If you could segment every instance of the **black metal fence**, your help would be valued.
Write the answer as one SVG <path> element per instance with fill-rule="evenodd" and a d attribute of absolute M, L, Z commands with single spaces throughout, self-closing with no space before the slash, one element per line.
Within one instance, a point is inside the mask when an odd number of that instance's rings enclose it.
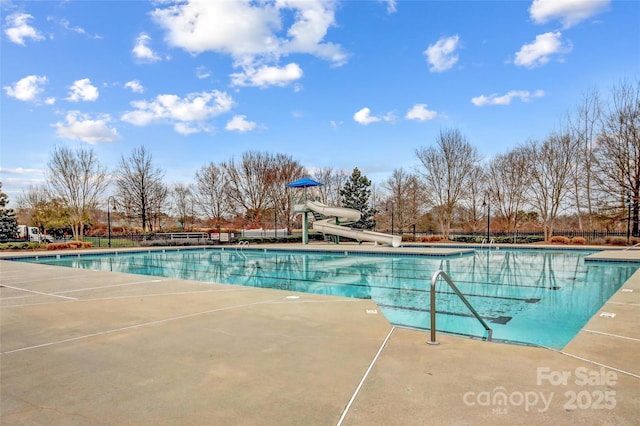
<path fill-rule="evenodd" d="M 212 245 L 217 244 L 233 243 L 237 242 L 238 233 L 214 233 L 210 234 L 203 232 L 178 232 L 174 233 L 138 234 L 113 234 L 109 237 L 104 235 L 84 236 L 84 242 L 91 242 L 93 247 L 101 248 L 116 247 L 162 246 Z"/>
<path fill-rule="evenodd" d="M 229 235 L 229 239 L 219 237 L 223 234 L 211 234 L 208 239 L 204 234 L 197 238 L 192 236 L 182 239 L 180 234 L 131 234 L 127 235 L 119 234 L 111 236 L 110 245 L 108 236 L 95 236 L 85 237 L 84 241 L 91 242 L 94 247 L 131 247 L 161 245 L 180 245 L 232 243 L 237 242 L 237 239 L 242 237 L 242 230 Z M 571 238 L 576 237 L 584 238 L 586 244 L 594 244 L 627 243 L 627 232 L 597 231 L 554 230 L 553 235 Z M 489 237 L 497 242 L 508 243 L 512 242 L 525 243 L 544 241 L 544 234 L 540 232 L 518 232 L 514 233 L 496 232 L 491 232 Z M 451 231 L 451 239 L 462 242 L 480 242 L 487 237 L 487 232 L 469 232 Z M 437 232 L 415 232 L 411 231 L 403 231 L 406 240 L 412 238 L 416 241 L 420 241 L 421 237 L 427 237 L 442 234 Z M 639 238 L 629 234 L 629 243 L 635 244 L 639 242 Z M 400 230 L 395 230 L 396 235 L 400 235 Z M 390 233 L 390 230 L 380 232 Z"/>
<path fill-rule="evenodd" d="M 614 242 L 626 242 L 628 237 L 631 244 L 639 238 L 625 232 L 603 231 L 598 231 L 594 230 L 588 231 L 564 230 L 553 230 L 553 236 L 561 236 L 570 238 L 577 237 L 585 238 L 585 244 L 608 244 Z M 544 233 L 539 230 L 534 232 L 491 232 L 488 238 L 503 242 L 527 242 L 544 241 Z M 474 238 L 479 241 L 487 238 L 487 231 L 473 232 L 461 232 L 452 230 L 450 234 L 452 239 L 465 239 L 464 237 Z M 434 235 L 441 235 L 441 233 L 435 232 L 418 232 L 414 233 L 405 231 L 403 235 L 415 236 L 416 241 L 422 237 L 426 237 Z"/>

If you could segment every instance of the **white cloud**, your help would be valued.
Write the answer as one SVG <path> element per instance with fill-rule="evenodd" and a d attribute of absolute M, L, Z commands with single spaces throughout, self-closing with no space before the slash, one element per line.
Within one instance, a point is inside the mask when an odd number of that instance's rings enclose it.
<path fill-rule="evenodd" d="M 183 49 L 195 54 L 207 51 L 213 51 L 230 54 L 235 57 L 239 57 L 269 52 L 277 49 L 278 41 L 273 35 L 273 31 L 279 26 L 278 10 L 273 6 L 266 4 L 262 7 L 254 6 L 244 1 L 215 2 L 198 1 L 187 3 L 176 2 L 165 8 L 157 8 L 152 12 L 152 16 L 158 24 L 167 31 L 166 39 L 170 45 Z"/>
<path fill-rule="evenodd" d="M 33 101 L 37 99 L 38 95 L 44 91 L 42 86 L 48 82 L 47 77 L 45 76 L 30 75 L 30 76 L 25 77 L 13 84 L 13 86 L 5 86 L 3 87 L 8 96 L 15 98 L 22 101 Z"/>
<path fill-rule="evenodd" d="M 372 123 L 381 121 L 381 117 L 372 116 L 371 111 L 367 106 L 358 111 L 354 114 L 353 119 L 358 123 L 364 125 L 368 125 Z"/>
<path fill-rule="evenodd" d="M 6 23 L 5 33 L 11 42 L 25 46 L 25 40 L 30 39 L 37 41 L 43 40 L 44 38 L 37 30 L 28 24 L 29 20 L 33 19 L 33 16 L 25 13 L 15 13 L 8 15 L 5 19 L 5 25 Z"/>
<path fill-rule="evenodd" d="M 611 2 L 610 0 L 534 0 L 529 10 L 531 17 L 535 23 L 542 24 L 556 19 L 560 20 L 565 28 L 569 28 L 583 21 L 604 11 Z"/>
<path fill-rule="evenodd" d="M 225 129 L 229 131 L 247 132 L 252 130 L 256 128 L 256 123 L 246 120 L 246 115 L 236 115 L 226 124 Z"/>
<path fill-rule="evenodd" d="M 560 31 L 550 32 L 538 35 L 533 43 L 523 45 L 516 54 L 514 62 L 516 65 L 531 68 L 543 65 L 550 61 L 552 55 L 559 55 L 570 52 L 571 48 L 570 44 L 563 44 L 561 39 L 562 35 Z"/>
<path fill-rule="evenodd" d="M 68 20 L 63 18 L 61 19 L 57 19 L 53 17 L 48 17 L 47 20 L 49 21 L 53 21 L 57 23 L 67 30 L 79 34 L 84 35 L 90 38 L 95 39 L 102 39 L 102 36 L 95 34 L 89 34 L 84 28 L 77 26 L 73 26 Z"/>
<path fill-rule="evenodd" d="M 303 72 L 301 68 L 295 63 L 290 63 L 284 67 L 270 66 L 266 66 L 256 69 L 249 67 L 245 68 L 244 72 L 231 74 L 232 80 L 232 84 L 236 86 L 255 86 L 259 87 L 276 86 L 285 86 L 293 82 L 302 78 Z"/>
<path fill-rule="evenodd" d="M 384 1 L 387 5 L 387 12 L 388 14 L 392 14 L 396 12 L 397 10 L 397 0 L 384 0 Z"/>
<path fill-rule="evenodd" d="M 191 126 L 190 124 L 182 122 L 179 122 L 174 124 L 174 130 L 178 133 L 187 136 L 191 134 L 198 133 L 199 133 L 203 130 L 198 126 Z"/>
<path fill-rule="evenodd" d="M 43 173 L 44 171 L 40 169 L 27 169 L 20 167 L 12 169 L 4 168 L 0 168 L 0 173 L 4 174 L 17 175 Z"/>
<path fill-rule="evenodd" d="M 345 122 L 341 121 L 330 120 L 329 123 L 330 125 L 334 130 L 343 125 L 344 123 Z"/>
<path fill-rule="evenodd" d="M 532 93 L 528 91 L 521 91 L 511 90 L 507 94 L 503 95 L 492 94 L 488 96 L 482 95 L 471 99 L 472 103 L 477 106 L 496 105 L 509 105 L 514 98 L 518 98 L 523 102 L 529 102 L 530 100 L 544 96 L 544 90 L 538 90 Z"/>
<path fill-rule="evenodd" d="M 437 112 L 435 111 L 428 110 L 426 104 L 416 104 L 408 111 L 405 117 L 406 119 L 424 121 L 431 120 L 437 117 Z"/>
<path fill-rule="evenodd" d="M 72 102 L 89 101 L 93 101 L 97 100 L 99 96 L 99 92 L 97 87 L 93 86 L 89 78 L 79 80 L 75 81 L 70 87 L 69 96 L 65 99 Z"/>
<path fill-rule="evenodd" d="M 335 14 L 336 2 L 321 0 L 291 1 L 287 0 L 258 2 L 242 1 L 199 1 L 185 2 L 176 0 L 168 2 L 166 6 L 156 8 L 152 13 L 152 17 L 166 32 L 165 39 L 169 45 L 183 49 L 195 55 L 205 52 L 215 52 L 230 55 L 233 59 L 233 65 L 242 71 L 231 75 L 233 80 L 242 84 L 258 85 L 260 75 L 254 76 L 261 70 L 284 70 L 277 64 L 282 56 L 294 54 L 309 54 L 328 61 L 336 67 L 345 64 L 349 56 L 340 45 L 325 40 L 329 28 L 335 25 Z M 290 73 L 292 63 L 283 68 Z M 268 86 L 268 79 L 262 82 Z M 281 83 L 287 80 L 275 79 Z"/>
<path fill-rule="evenodd" d="M 65 118 L 65 123 L 57 122 L 54 126 L 56 129 L 56 134 L 61 137 L 73 140 L 80 140 L 90 144 L 95 144 L 103 142 L 113 142 L 119 138 L 119 134 L 115 128 L 109 126 L 111 119 L 108 114 L 99 115 L 96 119 L 92 119 L 88 114 L 83 114 L 78 111 L 69 111 Z"/>
<path fill-rule="evenodd" d="M 214 90 L 210 92 L 191 93 L 182 98 L 176 95 L 165 94 L 157 96 L 153 101 L 135 101 L 131 103 L 135 110 L 126 112 L 121 116 L 122 120 L 137 126 L 144 126 L 156 122 L 163 122 L 174 123 L 174 129 L 180 133 L 187 134 L 202 131 L 207 131 L 205 121 L 213 117 L 229 111 L 235 105 L 232 97 L 223 92 Z"/>
<path fill-rule="evenodd" d="M 161 57 L 154 52 L 147 44 L 151 41 L 151 37 L 150 37 L 145 33 L 140 33 L 136 39 L 136 43 L 132 51 L 135 57 L 142 60 L 151 62 L 155 62 L 161 60 Z"/>
<path fill-rule="evenodd" d="M 321 0 L 311 1 L 288 1 L 275 3 L 285 9 L 292 9 L 295 13 L 294 22 L 287 31 L 287 38 L 280 42 L 279 54 L 303 53 L 310 54 L 331 62 L 335 65 L 343 65 L 346 61 L 348 56 L 339 45 L 329 42 L 322 43 L 329 27 L 333 26 L 335 22 L 334 9 L 335 3 Z"/>
<path fill-rule="evenodd" d="M 200 66 L 196 68 L 196 77 L 199 79 L 205 79 L 211 76 L 211 72 L 205 67 L 204 66 Z"/>
<path fill-rule="evenodd" d="M 296 53 L 308 53 L 339 64 L 344 62 L 346 55 L 339 45 L 322 42 L 329 28 L 335 24 L 335 3 L 321 0 L 310 0 L 302 2 L 290 1 L 265 2 L 231 1 L 216 2 L 200 1 L 185 3 L 181 1 L 172 2 L 165 8 L 158 8 L 151 14 L 158 24 L 167 30 L 167 41 L 173 46 L 181 48 L 195 54 L 207 51 L 213 51 L 229 54 L 238 59 L 247 57 L 266 56 Z M 293 18 L 290 26 L 286 29 L 284 23 Z"/>
<path fill-rule="evenodd" d="M 381 117 L 383 121 L 387 122 L 394 123 L 397 121 L 397 117 L 395 113 L 393 112 L 387 112 Z"/>
<path fill-rule="evenodd" d="M 456 52 L 459 46 L 459 35 L 455 35 L 450 37 L 441 37 L 435 44 L 429 45 L 427 49 L 423 52 L 427 57 L 427 60 L 430 65 L 430 72 L 441 72 L 452 68 L 459 58 Z"/>
<path fill-rule="evenodd" d="M 133 80 L 125 83 L 124 87 L 130 89 L 132 92 L 137 93 L 142 93 L 144 92 L 144 88 L 140 82 L 139 80 Z"/>

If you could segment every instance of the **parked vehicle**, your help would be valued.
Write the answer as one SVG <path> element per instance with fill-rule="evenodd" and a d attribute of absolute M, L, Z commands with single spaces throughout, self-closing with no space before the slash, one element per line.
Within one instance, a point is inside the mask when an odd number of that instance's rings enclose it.
<path fill-rule="evenodd" d="M 24 240 L 32 242 L 48 242 L 50 243 L 54 241 L 53 237 L 49 235 L 40 233 L 38 227 L 29 226 L 25 225 L 18 225 L 18 234 L 17 239 Z"/>

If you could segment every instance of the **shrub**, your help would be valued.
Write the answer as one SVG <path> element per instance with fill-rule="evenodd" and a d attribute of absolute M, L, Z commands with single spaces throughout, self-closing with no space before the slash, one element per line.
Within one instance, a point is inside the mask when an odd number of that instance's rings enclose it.
<path fill-rule="evenodd" d="M 415 236 L 411 234 L 402 234 L 402 241 L 407 242 L 415 242 Z"/>
<path fill-rule="evenodd" d="M 51 243 L 47 245 L 47 250 L 51 251 L 58 250 L 75 249 L 88 248 L 92 248 L 93 244 L 90 242 L 74 241 L 63 242 L 57 243 Z"/>
<path fill-rule="evenodd" d="M 6 243 L 0 243 L 0 250 L 34 250 L 42 247 L 42 243 L 32 242 L 10 242 Z"/>
<path fill-rule="evenodd" d="M 614 246 L 625 246 L 627 245 L 627 241 L 625 237 L 606 237 L 605 240 L 608 244 L 610 244 Z"/>
<path fill-rule="evenodd" d="M 429 236 L 423 236 L 420 238 L 420 242 L 437 242 L 444 241 L 444 240 L 443 236 L 439 235 L 431 235 Z"/>
<path fill-rule="evenodd" d="M 451 240 L 456 242 L 469 243 L 481 243 L 484 238 L 484 237 L 468 235 L 456 235 L 458 236 L 451 237 Z"/>
<path fill-rule="evenodd" d="M 571 240 L 571 244 L 576 245 L 585 245 L 586 243 L 586 239 L 583 237 L 573 237 Z"/>
<path fill-rule="evenodd" d="M 570 242 L 569 238 L 568 237 L 560 236 L 552 236 L 550 240 L 551 243 L 555 243 L 568 245 Z"/>

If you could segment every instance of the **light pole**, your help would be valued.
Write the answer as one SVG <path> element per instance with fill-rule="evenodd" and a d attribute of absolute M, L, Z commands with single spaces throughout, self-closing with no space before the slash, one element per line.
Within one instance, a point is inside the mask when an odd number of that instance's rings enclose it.
<path fill-rule="evenodd" d="M 396 235 L 394 233 L 394 216 L 395 218 L 394 211 L 394 202 L 392 202 L 391 207 L 391 230 L 392 235 Z"/>
<path fill-rule="evenodd" d="M 628 212 L 627 231 L 627 244 L 631 243 L 630 242 L 630 230 L 631 212 L 631 208 L 632 192 L 628 190 L 627 195 L 627 208 Z"/>
<path fill-rule="evenodd" d="M 109 196 L 107 202 L 107 211 L 108 231 L 108 247 L 111 248 L 111 227 L 110 208 L 111 202 L 113 199 L 114 203 L 114 210 L 115 208 L 115 200 L 113 196 Z"/>
<path fill-rule="evenodd" d="M 487 207 L 487 235 L 486 240 L 488 244 L 490 240 L 490 197 L 489 192 L 486 192 L 485 195 L 482 207 Z"/>

